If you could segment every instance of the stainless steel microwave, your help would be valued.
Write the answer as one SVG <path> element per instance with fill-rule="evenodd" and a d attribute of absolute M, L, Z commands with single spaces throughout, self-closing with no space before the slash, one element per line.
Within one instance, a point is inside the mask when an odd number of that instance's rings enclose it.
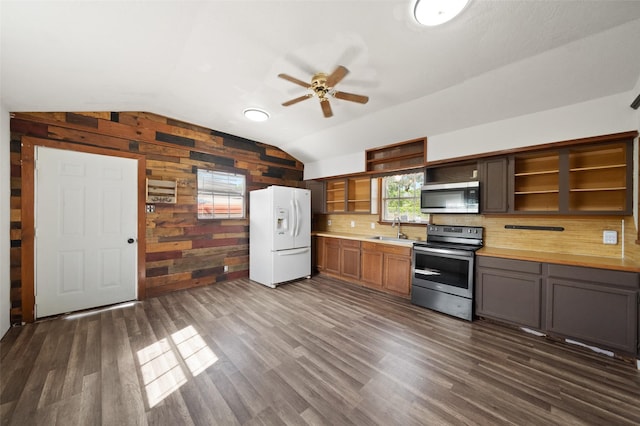
<path fill-rule="evenodd" d="M 480 190 L 478 181 L 470 181 L 468 182 L 442 183 L 426 184 L 421 188 L 421 212 L 426 214 L 435 213 L 479 213 L 479 194 Z"/>

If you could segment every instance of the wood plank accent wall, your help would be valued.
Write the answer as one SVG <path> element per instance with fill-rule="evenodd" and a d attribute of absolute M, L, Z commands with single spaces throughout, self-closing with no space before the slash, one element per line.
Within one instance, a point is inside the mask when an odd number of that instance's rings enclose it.
<path fill-rule="evenodd" d="M 23 312 L 24 306 L 22 282 L 25 271 L 33 269 L 33 258 L 28 265 L 22 258 L 23 220 L 22 197 L 23 185 L 22 178 L 22 139 L 26 136 L 47 139 L 49 146 L 95 147 L 107 151 L 137 153 L 145 158 L 147 179 L 178 180 L 178 198 L 176 204 L 155 204 L 155 213 L 147 213 L 145 227 L 146 247 L 141 276 L 144 281 L 144 290 L 138 293 L 152 296 L 186 288 L 201 286 L 248 276 L 248 217 L 243 220 L 197 220 L 196 169 L 203 168 L 226 171 L 246 175 L 248 191 L 275 185 L 303 187 L 303 164 L 279 149 L 265 144 L 145 112 L 62 112 L 58 113 L 13 113 L 11 120 L 11 201 L 11 322 L 15 324 L 32 318 L 32 313 Z M 224 272 L 224 265 L 228 266 L 228 272 Z"/>

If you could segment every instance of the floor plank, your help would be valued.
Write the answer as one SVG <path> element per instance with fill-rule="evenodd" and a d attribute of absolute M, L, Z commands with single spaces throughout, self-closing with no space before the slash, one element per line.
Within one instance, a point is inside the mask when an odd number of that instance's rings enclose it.
<path fill-rule="evenodd" d="M 409 304 L 407 300 L 320 276 L 271 289 L 244 279 L 164 295 L 126 306 L 45 320 L 11 329 L 0 343 L 0 425 L 48 424 L 71 425 L 314 425 L 537 424 L 640 424 L 640 372 L 631 364 L 485 321 L 467 322 Z"/>

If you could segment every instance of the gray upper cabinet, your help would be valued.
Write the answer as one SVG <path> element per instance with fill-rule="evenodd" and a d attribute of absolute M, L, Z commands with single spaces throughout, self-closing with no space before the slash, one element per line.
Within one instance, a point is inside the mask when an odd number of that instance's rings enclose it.
<path fill-rule="evenodd" d="M 307 190 L 308 188 L 311 192 L 311 205 L 312 213 L 319 214 L 324 213 L 325 209 L 325 187 L 324 182 L 320 181 L 309 180 L 305 182 Z"/>
<path fill-rule="evenodd" d="M 478 164 L 481 187 L 481 213 L 506 213 L 509 207 L 508 202 L 509 198 L 508 189 L 508 158 L 505 156 L 480 160 Z"/>

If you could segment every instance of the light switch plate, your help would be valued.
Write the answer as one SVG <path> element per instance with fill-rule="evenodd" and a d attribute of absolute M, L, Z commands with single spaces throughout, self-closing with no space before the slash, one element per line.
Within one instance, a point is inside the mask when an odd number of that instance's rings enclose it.
<path fill-rule="evenodd" d="M 617 245 L 617 231 L 608 230 L 604 230 L 606 231 L 603 231 L 603 244 Z"/>

